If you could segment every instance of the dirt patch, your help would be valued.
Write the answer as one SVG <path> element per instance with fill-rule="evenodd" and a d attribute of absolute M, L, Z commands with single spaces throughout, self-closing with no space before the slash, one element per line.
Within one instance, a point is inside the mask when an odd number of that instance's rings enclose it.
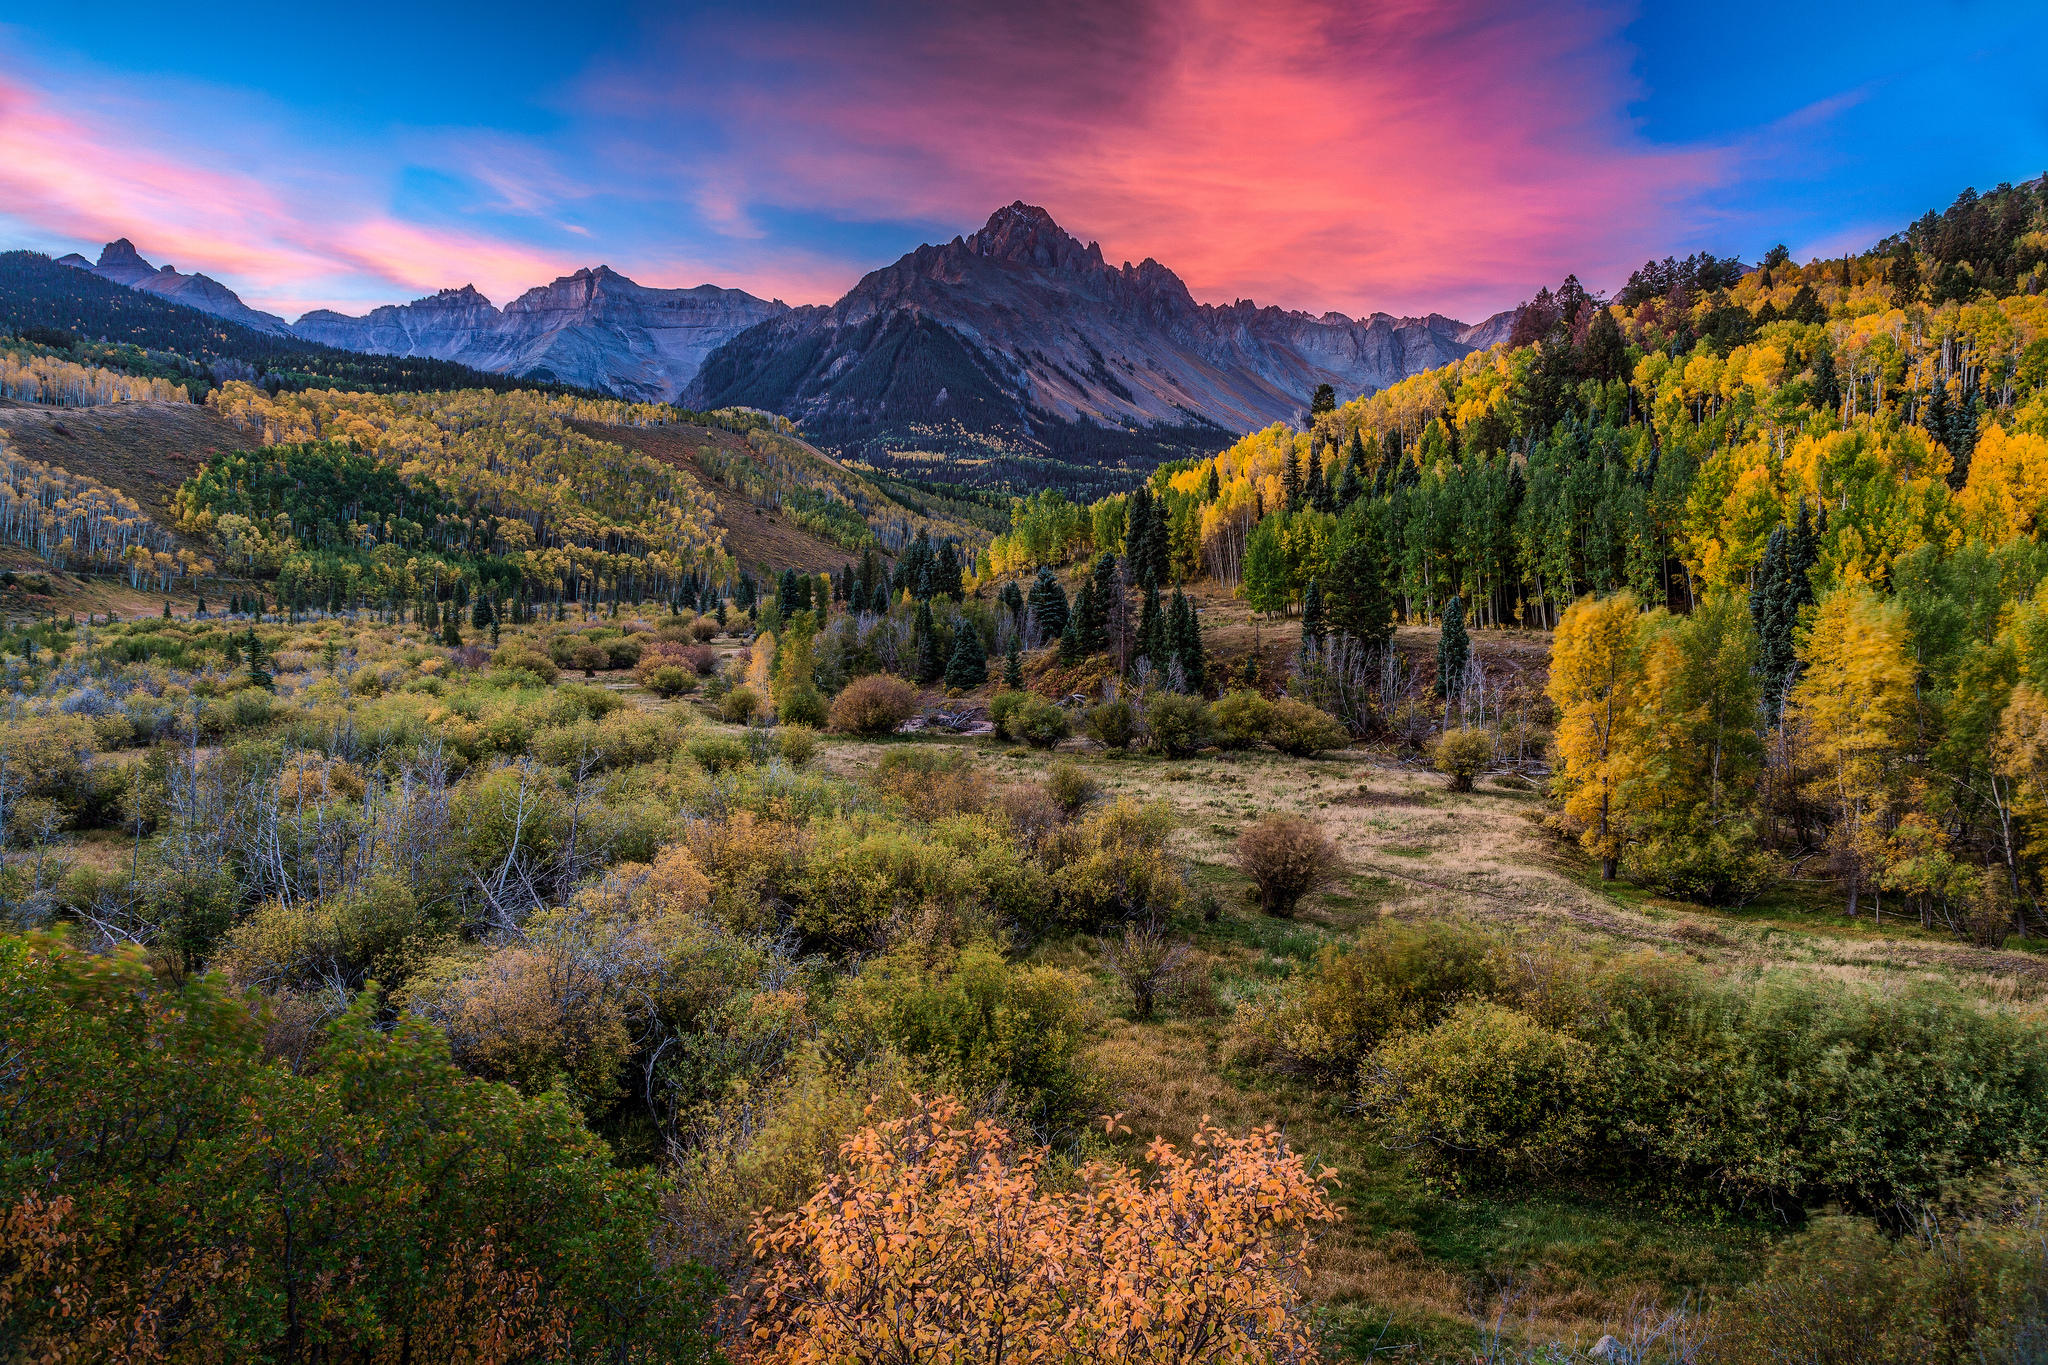
<path fill-rule="evenodd" d="M 569 425 L 589 436 L 618 444 L 692 474 L 714 498 L 717 507 L 716 524 L 724 531 L 727 549 L 744 567 L 779 571 L 786 568 L 814 571 L 835 569 L 859 557 L 852 552 L 800 528 L 776 510 L 760 508 L 712 479 L 700 466 L 696 451 L 704 445 L 745 448 L 744 438 L 720 429 L 675 425 L 663 427 L 628 427 L 574 420 Z"/>
<path fill-rule="evenodd" d="M 171 524 L 170 497 L 215 452 L 259 446 L 259 440 L 203 405 L 149 402 L 116 404 L 91 408 L 11 407 L 0 411 L 0 431 L 17 454 L 104 482 L 136 499 L 153 519 Z"/>

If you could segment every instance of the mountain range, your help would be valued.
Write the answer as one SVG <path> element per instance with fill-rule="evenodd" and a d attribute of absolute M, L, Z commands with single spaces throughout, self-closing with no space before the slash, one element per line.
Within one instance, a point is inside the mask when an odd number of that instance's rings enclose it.
<path fill-rule="evenodd" d="M 1315 315 L 1242 301 L 1220 306 L 1196 302 L 1176 273 L 1152 259 L 1118 266 L 1062 229 L 1044 209 L 1018 202 L 997 210 L 977 233 L 919 248 L 863 278 L 836 304 L 795 307 L 709 284 L 685 289 L 647 288 L 604 266 L 581 269 L 497 307 L 470 285 L 355 317 L 320 309 L 292 321 L 250 307 L 216 279 L 149 264 L 126 238 L 108 244 L 96 263 L 74 253 L 60 263 L 266 333 L 367 353 L 451 361 L 493 372 L 702 407 L 751 406 L 795 416 L 818 441 L 872 454 L 907 448 L 955 453 L 1155 460 L 1273 422 L 1299 420 L 1315 387 L 1328 382 L 1344 397 L 1373 390 L 1506 339 L 1511 311 L 1472 325 L 1445 317 Z"/>

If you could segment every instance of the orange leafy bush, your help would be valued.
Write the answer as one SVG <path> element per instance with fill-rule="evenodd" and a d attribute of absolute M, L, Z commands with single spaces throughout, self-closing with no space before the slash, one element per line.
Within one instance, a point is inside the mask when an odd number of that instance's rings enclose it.
<path fill-rule="evenodd" d="M 963 1124 L 964 1105 L 947 1096 L 854 1135 L 841 1149 L 841 1170 L 796 1213 L 756 1222 L 753 1245 L 767 1267 L 757 1286 L 738 1354 L 750 1361 L 813 1365 L 856 1359 L 876 1365 L 916 1362 L 1305 1362 L 1317 1358 L 1312 1333 L 1299 1310 L 1313 1224 L 1337 1218 L 1325 1188 L 1332 1171 L 1312 1175 L 1272 1127 L 1235 1137 L 1204 1122 L 1186 1153 L 1159 1139 L 1146 1151 L 1150 1174 L 1100 1161 L 1081 1168 L 1073 1191 L 1049 1191 L 1040 1184 L 1045 1149 L 1017 1146 L 1007 1131 L 985 1121 Z"/>

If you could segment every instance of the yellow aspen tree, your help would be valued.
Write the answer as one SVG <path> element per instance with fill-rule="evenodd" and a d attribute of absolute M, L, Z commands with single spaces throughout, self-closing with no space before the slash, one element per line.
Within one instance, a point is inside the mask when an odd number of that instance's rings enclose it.
<path fill-rule="evenodd" d="M 1563 794 L 1566 817 L 1581 829 L 1581 841 L 1589 853 L 1600 859 L 1602 880 L 1614 879 L 1621 846 L 1618 793 L 1626 774 L 1628 756 L 1624 736 L 1634 717 L 1642 666 L 1637 645 L 1639 610 L 1634 595 L 1625 591 L 1606 598 L 1582 597 L 1564 612 L 1555 633 L 1546 692 L 1560 712 L 1555 736 L 1560 762 L 1556 783 Z"/>
<path fill-rule="evenodd" d="M 1915 679 L 1906 619 L 1897 604 L 1881 601 L 1869 587 L 1858 584 L 1839 588 L 1820 603 L 1803 654 L 1804 673 L 1790 696 L 1790 711 L 1810 750 L 1816 771 L 1808 792 L 1830 808 L 1834 822 L 1829 843 L 1848 885 L 1848 911 L 1855 916 L 1866 872 L 1883 861 L 1885 815 L 1894 803 L 1892 789 L 1912 731 Z"/>

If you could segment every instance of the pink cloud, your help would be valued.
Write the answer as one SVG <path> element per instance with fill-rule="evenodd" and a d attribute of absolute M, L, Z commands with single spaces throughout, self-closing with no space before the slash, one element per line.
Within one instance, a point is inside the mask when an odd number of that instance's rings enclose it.
<path fill-rule="evenodd" d="M 1279 0 L 1250 12 L 1228 0 L 1153 0 L 1117 9 L 1071 1 L 1045 8 L 926 5 L 891 11 L 884 26 L 843 19 L 749 20 L 744 27 L 686 26 L 670 41 L 699 54 L 686 81 L 636 69 L 607 70 L 584 88 L 590 108 L 629 124 L 687 115 L 718 118 L 737 150 L 715 159 L 685 156 L 687 172 L 745 184 L 747 201 L 881 219 L 932 218 L 972 225 L 993 206 L 1020 197 L 1044 204 L 1074 232 L 1099 238 L 1111 259 L 1155 257 L 1179 271 L 1198 295 L 1318 308 L 1491 311 L 1570 271 L 1613 274 L 1662 251 L 1667 212 L 1725 177 L 1726 156 L 1714 150 L 1665 151 L 1640 144 L 1624 113 L 1633 88 L 1619 12 L 1413 0 L 1367 8 L 1340 0 Z"/>

